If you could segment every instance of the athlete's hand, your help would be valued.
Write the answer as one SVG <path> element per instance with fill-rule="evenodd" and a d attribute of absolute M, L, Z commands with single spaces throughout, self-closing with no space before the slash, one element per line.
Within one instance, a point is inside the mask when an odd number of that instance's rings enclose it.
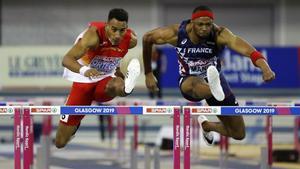
<path fill-rule="evenodd" d="M 275 73 L 273 72 L 265 59 L 258 59 L 256 62 L 257 67 L 259 67 L 261 69 L 262 73 L 262 77 L 265 82 L 269 82 L 275 79 Z"/>
<path fill-rule="evenodd" d="M 269 82 L 275 79 L 275 74 L 268 66 L 267 68 L 263 69 L 265 68 L 261 69 L 262 71 L 262 77 L 265 82 Z"/>
<path fill-rule="evenodd" d="M 124 75 L 119 68 L 117 70 L 116 68 L 115 76 L 122 78 L 124 81 L 125 77 Z"/>
<path fill-rule="evenodd" d="M 151 91 L 149 92 L 155 93 L 159 91 L 159 88 L 157 86 L 157 80 L 153 74 L 154 73 L 150 72 L 145 75 L 146 80 L 145 78 L 146 83 L 146 87 Z"/>
<path fill-rule="evenodd" d="M 84 74 L 84 76 L 89 77 L 89 78 L 94 79 L 98 78 L 102 75 L 104 74 L 98 71 L 98 70 L 94 68 L 91 68 L 87 70 Z"/>

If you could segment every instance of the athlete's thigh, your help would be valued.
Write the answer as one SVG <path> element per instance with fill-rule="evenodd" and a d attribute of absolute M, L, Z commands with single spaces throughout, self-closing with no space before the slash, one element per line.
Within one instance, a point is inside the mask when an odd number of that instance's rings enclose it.
<path fill-rule="evenodd" d="M 66 102 L 67 107 L 68 106 L 74 106 L 87 105 L 91 105 L 92 102 L 94 98 L 93 93 L 96 84 L 92 83 L 78 83 L 74 82 L 72 86 L 72 88 Z M 79 125 L 80 121 L 82 120 L 84 116 L 82 115 L 62 115 L 60 118 L 60 123 L 63 123 L 62 127 L 65 126 L 75 126 Z"/>
<path fill-rule="evenodd" d="M 211 93 L 208 85 L 205 79 L 195 76 L 192 76 L 185 78 L 181 85 L 181 91 L 183 95 L 188 95 L 188 96 L 193 98 L 197 100 L 201 100 L 205 98 L 211 97 Z"/>
<path fill-rule="evenodd" d="M 184 77 L 182 78 L 182 82 L 180 82 L 180 88 L 183 93 L 191 95 L 193 94 L 193 89 L 196 87 L 206 87 L 207 85 L 207 84 L 204 79 L 201 78 L 196 76 L 187 76 L 189 77 Z"/>

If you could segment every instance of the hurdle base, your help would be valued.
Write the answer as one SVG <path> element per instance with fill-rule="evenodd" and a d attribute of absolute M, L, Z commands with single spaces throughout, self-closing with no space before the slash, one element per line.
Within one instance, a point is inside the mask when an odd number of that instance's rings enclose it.
<path fill-rule="evenodd" d="M 273 158 L 274 161 L 279 162 L 295 162 L 295 163 L 299 162 L 299 152 L 297 150 L 293 149 L 282 149 L 278 150 L 273 150 L 272 154 Z"/>

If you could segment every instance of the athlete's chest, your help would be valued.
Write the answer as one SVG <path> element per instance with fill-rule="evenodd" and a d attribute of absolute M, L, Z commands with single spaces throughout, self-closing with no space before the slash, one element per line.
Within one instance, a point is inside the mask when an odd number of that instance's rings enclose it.
<path fill-rule="evenodd" d="M 210 40 L 204 41 L 200 43 L 196 44 L 192 43 L 190 39 L 186 38 L 182 38 L 178 43 L 176 47 L 176 50 L 180 57 L 183 57 L 193 59 L 208 58 L 215 57 L 217 53 L 217 47 L 216 42 Z"/>
<path fill-rule="evenodd" d="M 124 44 L 115 45 L 111 45 L 109 42 L 105 41 L 99 44 L 97 48 L 91 51 L 90 50 L 90 55 L 98 56 L 115 57 L 124 57 L 128 51 Z"/>

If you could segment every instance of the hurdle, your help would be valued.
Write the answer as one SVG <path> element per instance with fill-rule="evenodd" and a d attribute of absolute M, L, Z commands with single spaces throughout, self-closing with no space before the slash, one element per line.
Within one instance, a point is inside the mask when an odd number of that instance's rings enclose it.
<path fill-rule="evenodd" d="M 184 122 L 184 169 L 190 169 L 190 120 L 191 116 L 196 115 L 262 115 L 266 116 L 281 115 L 300 115 L 300 107 L 298 106 L 291 107 L 285 106 L 273 107 L 275 106 L 254 106 L 250 107 L 246 106 L 241 106 L 237 107 L 231 106 L 226 107 L 210 106 L 182 106 L 184 107 L 176 106 L 121 106 L 117 107 L 107 106 L 13 106 L 8 106 L 4 107 L 1 107 L 1 115 L 14 115 L 15 117 L 22 116 L 27 117 L 33 115 L 61 115 L 63 114 L 92 115 L 164 115 L 173 116 L 173 169 L 180 169 L 180 122 L 181 110 L 183 110 Z M 15 169 L 21 169 L 20 160 L 21 156 L 20 153 L 20 122 L 16 117 L 15 122 L 14 136 L 15 150 Z M 30 159 L 31 157 L 29 151 L 33 149 L 30 141 L 29 128 L 30 120 L 25 119 L 24 124 L 25 130 L 25 140 L 24 159 Z M 24 169 L 30 169 L 31 160 L 24 160 Z M 268 155 L 270 155 L 270 151 L 268 151 Z"/>
<path fill-rule="evenodd" d="M 31 168 L 33 167 L 34 158 L 33 155 L 34 153 L 32 147 L 34 143 L 33 142 L 34 133 L 33 132 L 33 120 L 30 115 L 30 112 L 22 108 L 22 106 L 33 106 L 33 102 L 19 101 L 4 101 L 6 102 L 1 102 L 0 111 L 0 115 L 6 115 L 13 116 L 14 118 L 14 129 L 13 133 L 14 151 L 14 168 L 17 169 L 21 169 L 22 167 Z M 23 166 L 22 163 L 22 151 L 23 153 Z M 23 147 L 23 151 L 21 150 Z"/>
<path fill-rule="evenodd" d="M 298 106 L 237 106 L 239 107 L 232 106 L 228 106 L 222 107 L 214 106 L 204 107 L 206 106 L 201 107 L 193 106 L 195 107 L 187 106 L 183 106 L 184 112 L 191 112 L 191 115 L 260 115 L 267 116 L 266 134 L 267 138 L 267 147 L 264 151 L 262 155 L 268 158 L 262 158 L 261 167 L 261 168 L 265 169 L 273 167 L 272 166 L 272 116 L 275 115 L 299 115 L 300 113 L 300 107 Z M 185 153 L 189 154 L 188 149 Z M 184 162 L 189 164 L 189 161 Z M 190 169 L 188 168 L 183 168 L 186 169 Z"/>
<path fill-rule="evenodd" d="M 33 167 L 33 148 L 32 150 L 33 142 L 33 121 L 28 110 L 24 109 L 20 106 L 1 106 L 0 109 L 0 115 L 5 115 L 14 116 L 14 132 L 13 136 L 14 136 L 13 140 L 14 144 L 14 168 L 17 169 L 22 169 L 22 167 L 25 169 L 29 169 Z M 23 165 L 22 162 L 22 151 L 23 153 Z M 23 151 L 21 150 L 23 147 Z"/>
<path fill-rule="evenodd" d="M 37 160 L 36 161 L 36 165 L 37 169 L 49 169 L 50 163 L 49 158 L 50 160 L 51 154 L 51 147 L 50 147 L 52 144 L 51 136 L 52 128 L 52 117 L 48 115 L 43 117 L 42 134 L 40 138 L 40 145 L 41 146 L 37 147 L 37 152 L 36 156 Z"/>

